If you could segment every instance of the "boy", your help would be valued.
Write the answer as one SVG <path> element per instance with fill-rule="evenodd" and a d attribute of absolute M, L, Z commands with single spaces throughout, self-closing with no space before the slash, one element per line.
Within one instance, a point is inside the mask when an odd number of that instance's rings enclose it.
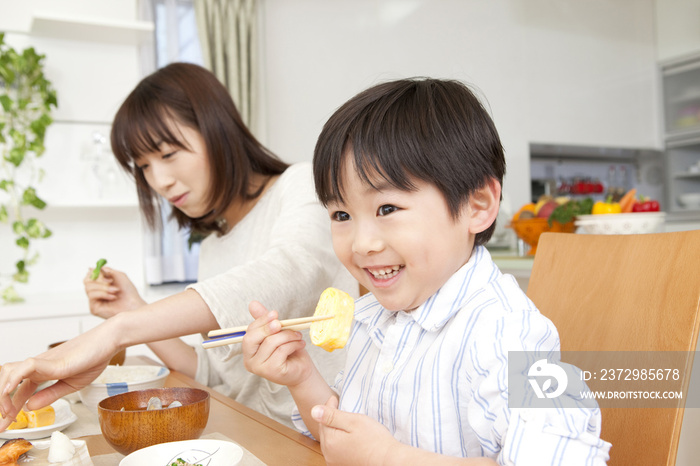
<path fill-rule="evenodd" d="M 250 305 L 253 321 L 242 343 L 247 370 L 289 387 L 299 410 L 293 422 L 319 440 L 328 463 L 383 464 L 605 464 L 610 444 L 600 440 L 600 411 L 596 408 L 521 410 L 508 407 L 508 351 L 558 352 L 558 335 L 552 323 L 540 314 L 512 277 L 501 274 L 484 246 L 494 230 L 505 167 L 503 150 L 494 124 L 475 96 L 463 85 L 454 81 L 418 79 L 384 83 L 363 91 L 336 111 L 323 128 L 314 153 L 314 174 L 317 194 L 331 216 L 334 251 L 344 265 L 370 293 L 357 300 L 352 333 L 347 345 L 347 362 L 333 389 L 327 386 L 313 366 L 298 332 L 282 331 L 275 312 L 267 312 L 259 302 Z"/>

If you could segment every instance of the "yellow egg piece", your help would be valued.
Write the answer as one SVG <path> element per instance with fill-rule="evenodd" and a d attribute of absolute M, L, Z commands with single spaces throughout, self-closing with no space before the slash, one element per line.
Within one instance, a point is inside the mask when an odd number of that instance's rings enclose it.
<path fill-rule="evenodd" d="M 14 422 L 11 423 L 7 428 L 7 430 L 23 429 L 27 427 L 28 421 L 27 422 L 27 417 L 24 411 L 20 411 L 17 415 Z M 2 418 L 0 415 L 0 419 Z"/>
<path fill-rule="evenodd" d="M 55 409 L 51 406 L 47 406 L 38 410 L 30 411 L 26 411 L 27 417 L 27 428 L 45 427 L 51 425 L 55 422 Z"/>
<path fill-rule="evenodd" d="M 312 323 L 310 329 L 310 337 L 313 344 L 322 348 L 330 352 L 345 346 L 349 337 L 354 313 L 354 299 L 348 294 L 335 288 L 329 287 L 321 295 L 315 311 L 314 316 L 324 316 L 333 315 L 335 318 Z"/>

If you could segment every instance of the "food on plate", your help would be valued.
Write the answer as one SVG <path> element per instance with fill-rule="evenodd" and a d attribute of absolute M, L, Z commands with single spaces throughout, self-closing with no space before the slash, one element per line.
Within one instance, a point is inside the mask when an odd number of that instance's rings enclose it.
<path fill-rule="evenodd" d="M 54 424 L 55 420 L 55 410 L 51 405 L 37 410 L 31 411 L 25 410 L 21 410 L 18 414 L 13 423 L 8 426 L 7 430 L 13 430 L 29 428 L 35 428 L 48 426 Z"/>
<path fill-rule="evenodd" d="M 7 440 L 0 448 L 0 465 L 16 465 L 19 458 L 32 448 L 32 443 L 22 438 L 16 438 L 18 439 Z"/>
<path fill-rule="evenodd" d="M 174 461 L 167 466 L 202 466 L 202 464 L 198 463 L 194 464 L 186 461 L 181 458 L 179 458 Z"/>
<path fill-rule="evenodd" d="M 70 460 L 75 455 L 76 449 L 75 445 L 72 442 L 66 435 L 59 431 L 56 431 L 51 434 L 51 439 L 48 456 L 48 461 L 51 463 L 62 463 Z"/>
<path fill-rule="evenodd" d="M 23 429 L 27 427 L 28 422 L 27 417 L 24 411 L 20 410 L 15 419 L 7 428 L 7 430 Z"/>
<path fill-rule="evenodd" d="M 99 276 L 101 269 L 107 262 L 107 260 L 103 258 L 102 258 L 97 261 L 96 266 L 93 271 L 91 277 L 92 280 L 96 280 Z"/>
<path fill-rule="evenodd" d="M 632 188 L 625 193 L 622 197 L 619 202 L 621 209 L 621 213 L 628 213 L 633 211 L 633 206 L 635 203 L 636 188 Z"/>
<path fill-rule="evenodd" d="M 43 408 L 37 410 L 29 411 L 25 411 L 27 418 L 27 428 L 34 428 L 45 427 L 54 424 L 55 420 L 55 411 L 53 407 L 49 405 Z"/>
<path fill-rule="evenodd" d="M 608 196 L 608 198 L 604 201 L 599 201 L 594 204 L 592 210 L 592 215 L 613 214 L 617 214 L 622 213 L 621 207 L 620 203 L 612 201 L 612 196 Z"/>
<path fill-rule="evenodd" d="M 330 352 L 345 346 L 349 337 L 354 311 L 354 301 L 352 297 L 346 293 L 335 288 L 329 287 L 321 295 L 315 311 L 314 316 L 326 316 L 333 315 L 335 318 L 312 323 L 310 329 L 310 337 L 313 344 L 322 348 Z"/>

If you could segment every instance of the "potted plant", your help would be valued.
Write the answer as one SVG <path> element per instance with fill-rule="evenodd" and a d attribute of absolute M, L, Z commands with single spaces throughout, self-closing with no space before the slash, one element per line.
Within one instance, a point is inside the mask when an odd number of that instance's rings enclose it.
<path fill-rule="evenodd" d="M 44 138 L 47 127 L 52 123 L 51 109 L 57 106 L 56 92 L 44 75 L 43 68 L 44 55 L 37 54 L 33 48 L 28 48 L 19 53 L 4 42 L 4 34 L 0 34 L 0 238 L 5 238 L 4 229 L 8 229 L 13 242 L 18 249 L 17 257 L 0 257 L 0 296 L 4 303 L 23 301 L 15 289 L 14 284 L 27 282 L 29 277 L 29 267 L 38 261 L 38 253 L 32 248 L 34 240 L 50 237 L 51 232 L 41 221 L 25 214 L 27 208 L 43 209 L 47 204 L 37 195 L 36 185 L 43 176 L 43 170 L 37 165 L 37 160 L 44 152 Z"/>

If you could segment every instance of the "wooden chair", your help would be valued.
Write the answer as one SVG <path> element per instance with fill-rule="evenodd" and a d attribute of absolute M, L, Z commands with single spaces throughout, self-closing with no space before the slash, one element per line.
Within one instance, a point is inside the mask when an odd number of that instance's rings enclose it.
<path fill-rule="evenodd" d="M 540 238 L 527 293 L 542 313 L 553 321 L 559 332 L 562 351 L 671 351 L 688 352 L 684 360 L 687 370 L 681 382 L 684 393 L 688 386 L 700 322 L 700 230 L 686 232 L 632 235 L 592 235 L 545 233 Z M 601 438 L 612 443 L 609 465 L 675 465 L 685 400 L 681 400 L 675 408 L 602 408 L 602 429 Z"/>

